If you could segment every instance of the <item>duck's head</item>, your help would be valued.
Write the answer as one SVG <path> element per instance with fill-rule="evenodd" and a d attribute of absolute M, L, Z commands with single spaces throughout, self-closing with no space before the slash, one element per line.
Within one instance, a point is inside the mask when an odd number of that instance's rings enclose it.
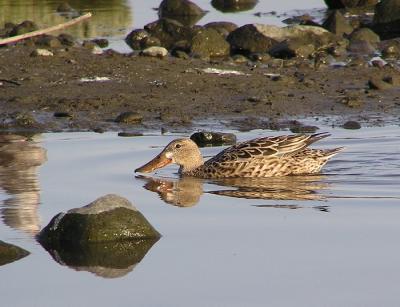
<path fill-rule="evenodd" d="M 171 142 L 165 147 L 163 151 L 150 161 L 144 165 L 135 170 L 135 172 L 148 173 L 165 166 L 171 163 L 175 163 L 179 165 L 183 171 L 188 171 L 198 167 L 203 164 L 203 159 L 199 149 L 195 142 L 190 139 L 186 138 L 178 139 Z"/>

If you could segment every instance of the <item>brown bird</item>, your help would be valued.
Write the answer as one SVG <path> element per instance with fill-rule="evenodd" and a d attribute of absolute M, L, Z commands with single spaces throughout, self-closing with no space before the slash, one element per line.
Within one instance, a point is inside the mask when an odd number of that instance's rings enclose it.
<path fill-rule="evenodd" d="M 342 150 L 343 148 L 328 149 L 324 150 L 320 149 L 312 149 L 306 148 L 311 144 L 330 135 L 327 133 L 321 133 L 309 135 L 286 135 L 274 137 L 267 137 L 259 138 L 239 143 L 224 150 L 215 156 L 205 162 L 197 145 L 191 140 L 187 138 L 176 139 L 168 144 L 160 154 L 146 164 L 135 170 L 135 172 L 148 173 L 172 163 L 177 163 L 180 167 L 178 172 L 182 175 L 204 178 L 260 177 L 267 177 L 311 174 L 318 173 L 330 158 Z"/>

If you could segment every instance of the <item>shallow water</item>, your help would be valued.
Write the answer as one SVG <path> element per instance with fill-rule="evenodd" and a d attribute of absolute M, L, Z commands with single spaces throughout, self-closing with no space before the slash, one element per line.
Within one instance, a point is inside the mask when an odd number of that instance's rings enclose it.
<path fill-rule="evenodd" d="M 332 136 L 317 143 L 315 147 L 325 148 L 345 146 L 346 150 L 327 164 L 321 176 L 218 182 L 207 180 L 179 181 L 175 167 L 166 167 L 149 178 L 135 177 L 133 170 L 157 154 L 160 148 L 178 135 L 152 135 L 130 138 L 117 137 L 115 133 L 64 133 L 37 135 L 32 142 L 1 143 L 0 158 L 0 239 L 27 249 L 32 255 L 1 267 L 2 284 L 0 291 L 2 306 L 125 306 L 129 305 L 154 306 L 399 306 L 398 285 L 400 281 L 400 248 L 397 243 L 400 232 L 400 158 L 399 154 L 400 129 L 397 125 L 349 130 L 324 127 L 320 130 L 332 132 Z M 116 270 L 99 266 L 68 266 L 57 263 L 33 238 L 34 234 L 59 212 L 84 205 L 107 193 L 116 193 L 131 200 L 163 236 L 147 253 L 139 264 Z M 235 132 L 240 140 L 266 135 L 283 134 L 287 131 L 256 130 L 244 133 Z M 207 157 L 219 152 L 220 147 L 201 149 Z"/>
<path fill-rule="evenodd" d="M 103 37 L 110 40 L 110 47 L 121 52 L 130 52 L 129 47 L 124 43 L 123 39 L 131 30 L 142 27 L 146 24 L 158 19 L 157 12 L 154 8 L 158 8 L 161 0 L 118 0 L 102 1 L 80 0 L 69 0 L 68 3 L 79 12 L 92 12 L 93 16 L 89 22 L 82 23 L 62 31 L 70 33 L 80 39 L 87 39 Z M 193 2 L 208 12 L 197 24 L 203 25 L 213 21 L 229 21 L 241 25 L 249 23 L 262 23 L 278 25 L 282 25 L 282 21 L 290 16 L 308 13 L 319 18 L 323 16 L 326 6 L 322 0 L 305 0 L 295 1 L 287 0 L 275 2 L 267 1 L 260 1 L 251 9 L 244 11 L 232 13 L 222 12 L 213 7 L 210 0 L 194 0 Z M 44 0 L 40 1 L 28 0 L 0 0 L 0 26 L 9 21 L 17 23 L 27 19 L 35 21 L 42 28 L 65 22 L 65 18 L 56 13 L 56 9 L 62 1 L 56 0 Z M 259 17 L 255 16 L 256 13 L 268 13 L 273 11 L 277 14 L 263 14 Z"/>

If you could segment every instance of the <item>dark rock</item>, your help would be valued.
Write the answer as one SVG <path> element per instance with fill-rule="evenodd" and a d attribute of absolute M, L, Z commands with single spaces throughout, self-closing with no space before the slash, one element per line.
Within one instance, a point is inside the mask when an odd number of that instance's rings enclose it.
<path fill-rule="evenodd" d="M 211 28 L 215 30 L 219 33 L 225 38 L 233 31 L 237 29 L 239 27 L 235 24 L 230 22 L 210 22 L 212 23 L 208 23 L 203 27 L 207 29 L 210 28 Z"/>
<path fill-rule="evenodd" d="M 174 19 L 178 21 L 187 26 L 193 25 L 204 16 L 207 12 L 203 10 L 198 6 L 192 2 L 187 0 L 163 0 L 159 7 L 158 13 L 160 18 L 169 18 Z"/>
<path fill-rule="evenodd" d="M 230 53 L 230 46 L 228 42 L 215 30 L 210 28 L 211 29 L 203 29 L 195 34 L 192 39 L 191 46 L 190 50 L 191 54 L 195 54 L 201 57 L 227 57 Z"/>
<path fill-rule="evenodd" d="M 118 135 L 120 137 L 132 137 L 143 136 L 143 134 L 142 133 L 134 132 L 119 132 Z"/>
<path fill-rule="evenodd" d="M 94 39 L 91 41 L 101 48 L 105 48 L 108 47 L 109 43 L 110 42 L 106 39 Z"/>
<path fill-rule="evenodd" d="M 73 46 L 77 43 L 76 42 L 73 36 L 69 34 L 63 33 L 59 35 L 58 34 L 58 39 L 61 43 L 62 45 L 69 46 Z"/>
<path fill-rule="evenodd" d="M 150 35 L 146 30 L 142 29 L 137 29 L 132 31 L 126 36 L 125 41 L 133 50 L 140 50 L 141 48 L 141 42 L 142 40 Z"/>
<path fill-rule="evenodd" d="M 34 41 L 35 41 L 35 45 L 38 46 L 53 48 L 60 48 L 62 45 L 60 41 L 57 37 L 50 35 L 43 35 L 36 37 Z"/>
<path fill-rule="evenodd" d="M 20 35 L 34 31 L 38 29 L 37 25 L 32 21 L 27 20 L 23 22 L 14 27 L 10 32 L 10 36 L 15 36 Z"/>
<path fill-rule="evenodd" d="M 126 199 L 114 194 L 108 194 L 98 199 L 86 206 L 69 210 L 67 213 L 60 213 L 55 216 L 46 227 L 44 227 L 38 236 L 38 241 L 47 246 L 63 246 L 64 244 L 77 245 L 83 245 L 91 243 L 101 243 L 116 242 L 126 240 L 159 239 L 160 235 L 137 209 Z"/>
<path fill-rule="evenodd" d="M 140 114 L 136 112 L 124 112 L 117 116 L 117 117 L 115 120 L 115 122 L 120 123 L 130 124 L 134 124 L 141 123 L 143 116 Z"/>
<path fill-rule="evenodd" d="M 147 36 L 140 41 L 140 45 L 141 49 L 144 49 L 155 46 L 160 46 L 161 44 L 160 40 L 158 38 L 151 36 Z"/>
<path fill-rule="evenodd" d="M 324 0 L 329 9 L 340 9 L 345 8 L 364 7 L 372 7 L 377 4 L 379 0 Z"/>
<path fill-rule="evenodd" d="M 230 43 L 232 52 L 247 55 L 251 53 L 266 53 L 273 45 L 277 43 L 276 40 L 266 36 L 259 32 L 257 28 L 253 25 L 249 24 L 238 28 L 230 33 L 227 38 L 227 41 Z"/>
<path fill-rule="evenodd" d="M 145 30 L 153 36 L 158 38 L 161 42 L 161 46 L 170 49 L 174 43 L 178 41 L 185 40 L 190 41 L 192 37 L 193 33 L 193 29 L 186 27 L 181 23 L 175 20 L 170 19 L 162 18 L 145 26 Z"/>
<path fill-rule="evenodd" d="M 305 43 L 301 40 L 289 39 L 274 45 L 270 48 L 269 53 L 272 56 L 276 58 L 281 58 L 286 59 L 294 57 L 301 57 L 306 58 L 312 54 L 315 50 L 315 46 L 312 44 Z"/>
<path fill-rule="evenodd" d="M 232 57 L 233 62 L 238 63 L 245 63 L 249 61 L 250 60 L 246 57 L 242 55 L 238 54 L 234 55 Z"/>
<path fill-rule="evenodd" d="M 379 47 L 381 51 L 383 57 L 388 58 L 399 58 L 400 56 L 400 40 L 392 39 L 394 40 L 390 40 L 382 41 L 379 45 Z"/>
<path fill-rule="evenodd" d="M 376 33 L 383 39 L 387 39 L 394 38 L 400 36 L 400 0 L 381 0 L 375 7 L 375 12 L 373 22 L 373 28 Z"/>
<path fill-rule="evenodd" d="M 190 58 L 190 57 L 186 52 L 179 50 L 174 50 L 171 54 L 176 57 L 182 59 L 186 59 L 186 60 Z"/>
<path fill-rule="evenodd" d="M 0 266 L 8 264 L 18 260 L 27 256 L 31 253 L 17 246 L 0 241 Z"/>
<path fill-rule="evenodd" d="M 379 36 L 370 29 L 368 28 L 360 28 L 355 30 L 354 30 L 349 37 L 349 38 L 351 42 L 358 41 L 364 41 L 368 42 L 373 45 L 375 45 L 380 42 L 380 40 Z"/>
<path fill-rule="evenodd" d="M 368 82 L 368 85 L 370 89 L 379 90 L 385 90 L 389 89 L 393 87 L 393 85 L 387 82 L 386 82 L 381 78 L 377 77 L 373 76 L 375 77 L 371 77 Z"/>
<path fill-rule="evenodd" d="M 350 129 L 354 130 L 356 129 L 360 129 L 361 127 L 360 123 L 356 121 L 348 121 L 346 122 L 341 126 L 345 129 Z"/>
<path fill-rule="evenodd" d="M 60 112 L 54 112 L 53 116 L 57 118 L 71 118 L 72 116 L 72 114 L 68 112 L 58 111 Z"/>
<path fill-rule="evenodd" d="M 400 85 L 400 75 L 396 74 L 392 74 L 394 75 L 385 76 L 382 80 L 394 86 L 399 87 Z"/>
<path fill-rule="evenodd" d="M 199 147 L 210 146 L 218 146 L 235 144 L 236 142 L 236 137 L 235 135 L 231 133 L 227 133 L 213 132 L 201 131 L 203 132 L 199 132 L 193 133 L 190 137 L 190 139 L 194 141 Z"/>
<path fill-rule="evenodd" d="M 258 0 L 211 0 L 211 5 L 216 9 L 220 11 L 225 13 L 230 12 L 237 12 L 250 10 L 254 8 L 258 2 Z"/>
<path fill-rule="evenodd" d="M 297 124 L 298 125 L 293 125 L 290 129 L 291 132 L 294 133 L 315 133 L 319 128 L 316 126 L 307 125 Z"/>
<path fill-rule="evenodd" d="M 350 34 L 353 30 L 353 28 L 339 10 L 333 10 L 323 24 L 322 26 L 329 31 L 337 35 Z"/>

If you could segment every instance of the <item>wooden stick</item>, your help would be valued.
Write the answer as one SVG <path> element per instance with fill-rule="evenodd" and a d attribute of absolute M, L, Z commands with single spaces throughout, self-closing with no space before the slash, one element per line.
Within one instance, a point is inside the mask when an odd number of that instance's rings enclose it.
<path fill-rule="evenodd" d="M 38 30 L 20 35 L 7 38 L 3 39 L 0 39 L 0 45 L 3 45 L 19 41 L 28 38 L 45 34 L 51 32 L 55 31 L 60 30 L 73 25 L 91 17 L 92 15 L 90 12 L 84 15 L 83 15 L 64 23 L 47 28 L 40 30 Z"/>

